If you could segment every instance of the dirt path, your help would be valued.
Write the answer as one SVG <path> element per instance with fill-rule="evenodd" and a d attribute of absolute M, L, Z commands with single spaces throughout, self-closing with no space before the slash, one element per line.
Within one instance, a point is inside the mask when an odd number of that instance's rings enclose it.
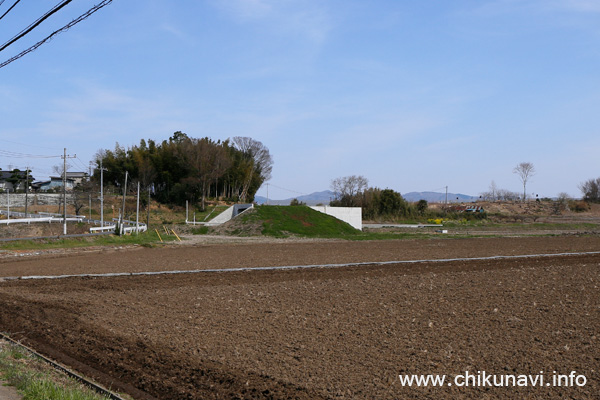
<path fill-rule="evenodd" d="M 0 379 L 0 400 L 22 400 L 22 396 L 19 395 L 14 387 L 8 386 L 4 386 L 4 382 Z"/>
<path fill-rule="evenodd" d="M 348 241 L 281 241 L 204 244 L 183 246 L 175 245 L 163 248 L 118 248 L 59 251 L 49 253 L 31 252 L 4 255 L 0 260 L 0 277 L 20 276 L 128 272 L 183 270 L 218 268 L 327 264 L 336 263 L 477 257 L 496 255 L 510 255 L 556 253 L 579 251 L 600 251 L 600 236 L 583 237 L 566 236 L 559 237 L 485 238 L 464 239 L 396 240 L 352 242 Z"/>

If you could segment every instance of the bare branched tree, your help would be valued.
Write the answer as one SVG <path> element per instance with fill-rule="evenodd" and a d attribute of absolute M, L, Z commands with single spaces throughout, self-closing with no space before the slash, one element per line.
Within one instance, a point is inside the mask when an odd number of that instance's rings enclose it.
<path fill-rule="evenodd" d="M 197 139 L 193 139 L 187 138 L 183 143 L 181 149 L 183 157 L 192 169 L 193 173 L 192 177 L 187 178 L 187 182 L 198 186 L 202 195 L 201 204 L 202 210 L 205 210 L 205 206 L 208 188 L 211 181 L 221 177 L 225 172 L 229 166 L 230 162 L 224 149 L 220 143 L 216 143 L 209 138 Z"/>
<path fill-rule="evenodd" d="M 352 175 L 344 177 L 337 178 L 331 181 L 331 190 L 335 193 L 336 199 L 342 201 L 343 204 L 347 206 L 353 206 L 355 197 L 368 188 L 368 180 L 363 176 Z"/>
<path fill-rule="evenodd" d="M 535 175 L 536 171 L 534 165 L 529 162 L 521 162 L 513 169 L 513 173 L 518 175 L 523 184 L 523 201 L 525 201 L 527 197 L 526 193 L 526 186 L 528 181 L 531 177 Z"/>
<path fill-rule="evenodd" d="M 248 137 L 233 137 L 232 142 L 237 149 L 248 155 L 252 158 L 254 166 L 252 167 L 257 171 L 259 171 L 263 181 L 268 181 L 271 177 L 273 163 L 273 159 L 267 147 L 259 141 Z"/>
<path fill-rule="evenodd" d="M 495 181 L 492 180 L 488 190 L 489 191 L 480 193 L 480 195 L 483 200 L 490 201 L 494 201 L 498 200 L 498 192 L 499 190 L 495 182 Z"/>
<path fill-rule="evenodd" d="M 242 192 L 240 196 L 240 201 L 245 202 L 248 191 L 253 179 L 258 175 L 258 187 L 270 179 L 273 165 L 273 159 L 269 152 L 268 148 L 263 144 L 261 142 L 248 137 L 233 137 L 232 142 L 235 148 L 239 150 L 248 157 L 248 166 L 244 180 Z"/>
<path fill-rule="evenodd" d="M 600 177 L 595 179 L 590 179 L 580 184 L 579 187 L 583 195 L 583 199 L 587 201 L 596 202 L 600 202 Z"/>
<path fill-rule="evenodd" d="M 55 165 L 52 167 L 52 171 L 60 177 L 63 178 L 64 170 L 64 166 L 62 162 L 61 164 Z M 73 166 L 68 162 L 67 161 L 66 166 L 67 171 Z"/>

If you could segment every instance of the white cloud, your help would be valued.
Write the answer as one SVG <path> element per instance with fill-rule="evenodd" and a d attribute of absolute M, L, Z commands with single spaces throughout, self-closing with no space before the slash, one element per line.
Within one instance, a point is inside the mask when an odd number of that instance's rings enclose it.
<path fill-rule="evenodd" d="M 596 0 L 559 0 L 555 2 L 556 6 L 570 10 L 574 11 L 583 12 L 600 13 L 600 2 Z"/>
<path fill-rule="evenodd" d="M 172 105 L 170 99 L 145 98 L 131 95 L 126 92 L 110 88 L 97 86 L 88 82 L 79 82 L 71 95 L 67 97 L 59 97 L 50 101 L 48 108 L 41 113 L 40 121 L 36 128 L 43 137 L 52 138 L 56 141 L 75 144 L 79 148 L 92 153 L 101 148 L 111 148 L 117 140 L 124 145 L 136 144 L 142 138 L 158 136 L 162 137 L 174 125 L 173 121 L 181 117 L 181 109 Z"/>
<path fill-rule="evenodd" d="M 272 6 L 270 5 L 268 0 L 232 0 L 234 1 L 222 2 L 218 2 L 217 5 L 225 9 L 236 17 L 243 20 L 252 20 L 261 19 L 269 16 L 272 12 Z"/>
<path fill-rule="evenodd" d="M 472 13 L 484 17 L 495 17 L 509 15 L 535 15 L 558 12 L 559 13 L 567 11 L 589 13 L 600 13 L 600 2 L 596 0 L 496 0 L 482 3 L 469 10 L 463 10 L 468 14 Z"/>
<path fill-rule="evenodd" d="M 192 36 L 184 32 L 184 31 L 177 27 L 172 24 L 165 22 L 161 24 L 160 29 L 170 34 L 180 40 L 188 44 L 193 44 L 194 40 L 193 40 Z"/>
<path fill-rule="evenodd" d="M 214 3 L 216 7 L 224 11 L 239 21 L 244 23 L 253 22 L 259 23 L 263 26 L 280 34 L 302 37 L 318 44 L 323 43 L 327 38 L 329 33 L 333 28 L 333 19 L 331 15 L 321 2 L 304 1 L 264 0 L 236 0 L 225 2 L 218 2 Z"/>

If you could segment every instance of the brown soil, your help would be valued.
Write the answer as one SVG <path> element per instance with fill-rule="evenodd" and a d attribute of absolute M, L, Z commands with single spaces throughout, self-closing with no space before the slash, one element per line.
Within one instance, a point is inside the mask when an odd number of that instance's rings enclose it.
<path fill-rule="evenodd" d="M 287 399 L 514 398 L 599 398 L 600 254 L 493 260 L 461 261 L 303 270 L 227 272 L 175 275 L 0 282 L 0 329 L 117 389 L 123 389 L 138 399 L 231 399 L 236 398 Z M 42 258 L 3 259 L 0 265 L 2 276 L 91 272 L 214 268 L 397 260 L 590 251 L 600 251 L 599 237 L 541 237 L 448 240 L 359 242 L 285 242 L 128 250 Z M 462 374 L 466 372 L 496 374 L 538 374 L 543 370 L 545 382 L 550 382 L 553 371 L 586 375 L 586 387 L 402 387 L 397 374 Z"/>
<path fill-rule="evenodd" d="M 63 230 L 64 228 L 62 223 L 52 222 L 54 223 L 33 223 L 29 225 L 25 224 L 12 224 L 7 227 L 3 225 L 0 229 L 0 238 L 23 238 L 42 237 L 63 235 Z M 85 234 L 89 233 L 89 229 L 92 225 L 72 223 L 68 223 L 67 228 L 67 234 Z"/>
<path fill-rule="evenodd" d="M 348 263 L 357 262 L 414 260 L 551 253 L 600 250 L 600 236 L 579 237 L 575 236 L 554 237 L 523 237 L 426 240 L 412 240 L 352 241 L 284 240 L 271 239 L 265 243 L 255 243 L 251 240 L 234 244 L 174 245 L 159 248 L 131 247 L 118 248 L 110 247 L 94 247 L 86 249 L 39 251 L 7 251 L 0 258 L 0 277 L 36 275 L 85 274 L 187 270 L 241 267 L 260 267 Z"/>
<path fill-rule="evenodd" d="M 451 206 L 476 204 L 483 207 L 487 214 L 489 220 L 496 222 L 546 222 L 569 223 L 598 223 L 600 216 L 600 204 L 592 203 L 584 203 L 578 200 L 574 202 L 584 205 L 585 211 L 576 211 L 567 207 L 558 207 L 557 203 L 553 201 L 542 201 L 538 202 L 534 201 L 523 202 L 517 201 L 513 202 L 503 201 L 493 202 L 483 201 L 475 203 L 452 203 Z M 441 209 L 447 206 L 441 203 L 432 203 L 428 206 L 432 209 Z"/>

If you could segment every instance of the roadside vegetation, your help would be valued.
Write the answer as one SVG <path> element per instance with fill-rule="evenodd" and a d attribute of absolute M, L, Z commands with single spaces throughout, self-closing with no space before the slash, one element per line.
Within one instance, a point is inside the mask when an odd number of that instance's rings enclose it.
<path fill-rule="evenodd" d="M 100 395 L 78 382 L 66 376 L 31 354 L 11 344 L 4 342 L 0 342 L 0 377 L 10 386 L 15 387 L 24 400 L 103 400 L 109 398 Z"/>
<path fill-rule="evenodd" d="M 65 248 L 74 248 L 96 246 L 116 246 L 139 245 L 149 247 L 160 245 L 160 243 L 178 240 L 176 236 L 163 230 L 158 232 L 153 230 L 145 233 L 117 236 L 113 235 L 70 238 L 50 239 L 28 240 L 22 240 L 0 243 L 0 250 L 27 250 Z"/>
<path fill-rule="evenodd" d="M 240 236 L 265 236 L 277 238 L 322 238 L 356 240 L 423 239 L 434 238 L 451 238 L 503 236 L 507 234 L 530 235 L 552 235 L 575 232 L 586 234 L 599 232 L 600 227 L 597 223 L 576 221 L 552 222 L 534 221 L 540 216 L 505 216 L 493 215 L 483 212 L 474 213 L 456 212 L 438 209 L 430 210 L 419 217 L 398 218 L 392 223 L 431 225 L 418 228 L 367 228 L 362 231 L 356 230 L 349 225 L 332 217 L 302 205 L 296 206 L 258 206 L 244 213 L 237 218 L 219 227 L 197 227 L 191 230 L 192 234 L 210 234 Z"/>

